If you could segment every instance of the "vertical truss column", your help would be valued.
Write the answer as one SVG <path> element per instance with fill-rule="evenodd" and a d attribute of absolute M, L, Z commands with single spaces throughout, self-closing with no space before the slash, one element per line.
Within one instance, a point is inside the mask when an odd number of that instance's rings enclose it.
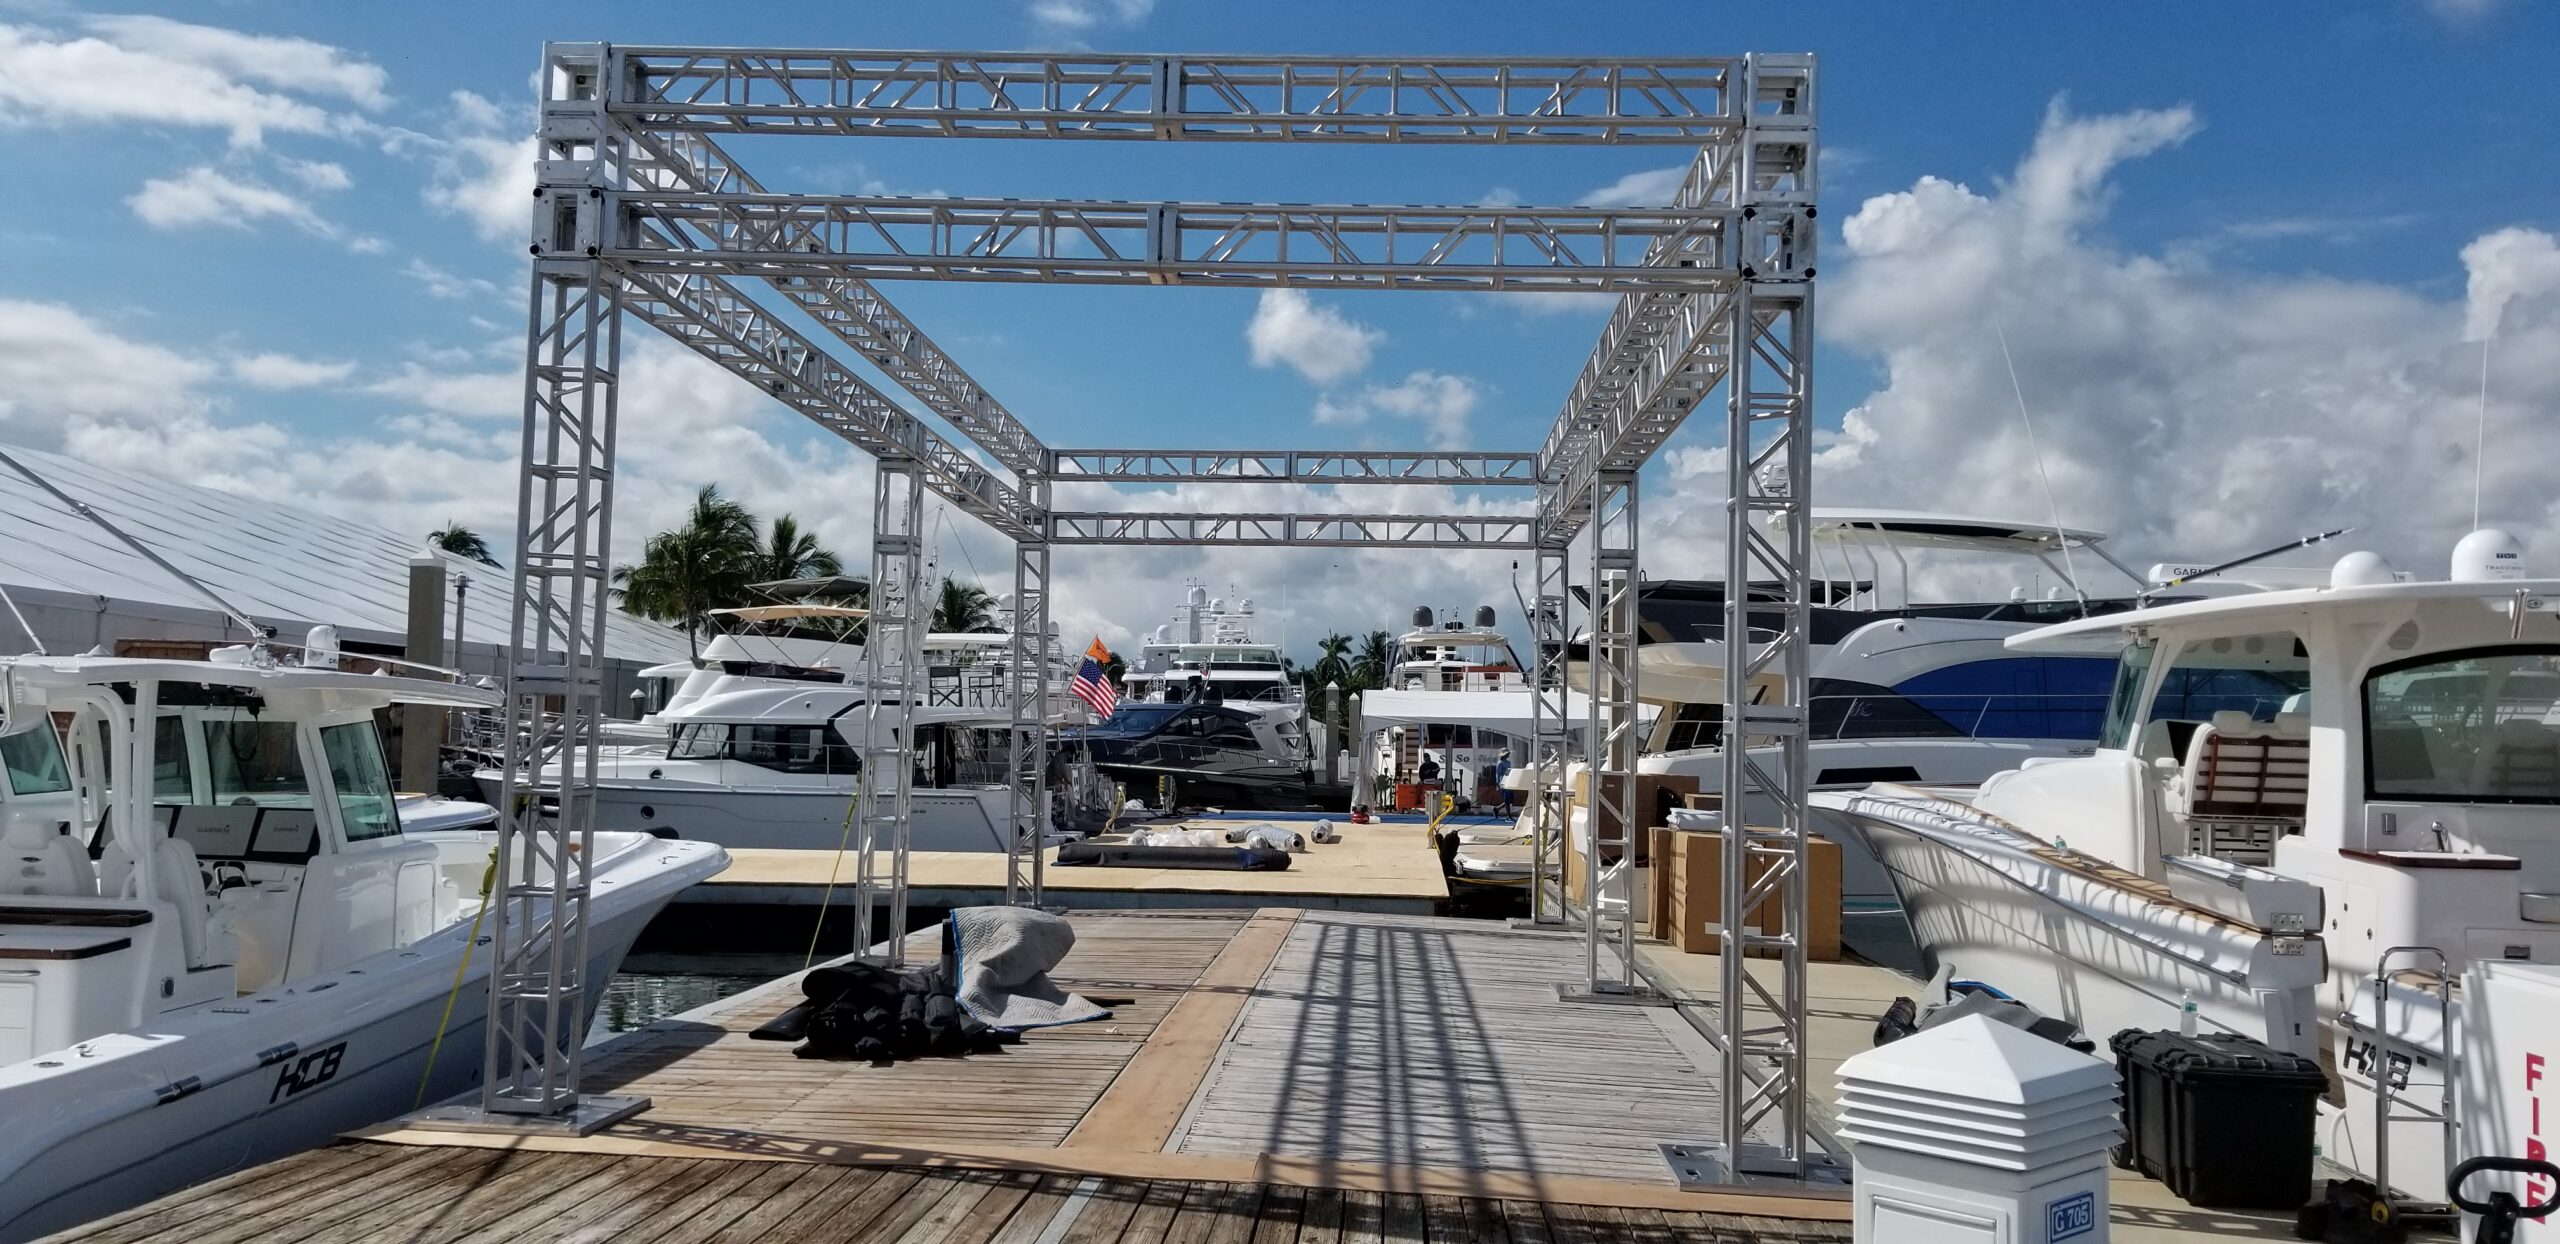
<path fill-rule="evenodd" d="M 866 699 L 857 831 L 856 936 L 858 952 L 893 966 L 902 965 L 906 938 L 916 699 L 924 693 L 923 644 L 931 613 L 922 590 L 922 503 L 925 487 L 914 459 L 886 454 L 878 460 L 874 504 L 872 587 L 863 665 Z M 885 907 L 885 925 L 875 923 Z"/>
<path fill-rule="evenodd" d="M 1807 641 L 1810 612 L 1810 286 L 1801 284 L 1763 291 L 1755 281 L 1739 294 L 1733 325 L 1735 367 L 1730 378 L 1726 583 L 1760 586 L 1757 594 L 1728 587 L 1724 614 L 1723 799 L 1725 824 L 1721 905 L 1728 933 L 1717 1018 L 1728 1087 L 1758 1081 L 1747 1094 L 1727 1089 L 1719 1141 L 1741 1170 L 1791 1174 L 1803 1171 L 1808 810 Z M 1775 1114 L 1777 1151 L 1754 1156 L 1743 1147 L 1754 1123 Z M 1775 960 L 1773 972 L 1753 973 L 1748 959 Z M 1775 686 L 1755 701 L 1755 686 Z"/>
<path fill-rule="evenodd" d="M 1595 478 L 1591 498 L 1591 603 L 1589 613 L 1589 782 L 1590 852 L 1586 862 L 1586 988 L 1591 996 L 1640 994 L 1634 957 L 1636 838 L 1641 833 L 1635 788 L 1638 748 L 1636 680 L 1638 508 L 1635 471 L 1603 471 Z M 1619 867 L 1606 886 L 1621 909 L 1615 936 L 1605 929 L 1602 861 L 1615 849 Z"/>
<path fill-rule="evenodd" d="M 1013 787 L 1011 835 L 1008 844 L 1006 904 L 1039 906 L 1044 899 L 1044 838 L 1048 820 L 1048 786 L 1050 678 L 1049 607 L 1051 548 L 1047 542 L 1019 541 L 1014 546 L 1014 623 L 1007 685 L 1011 712 L 1010 773 Z M 1045 494 L 1045 483 L 1034 487 Z"/>
<path fill-rule="evenodd" d="M 1806 1166 L 1805 1036 L 1808 808 L 1807 659 L 1810 612 L 1814 139 L 1809 57 L 1753 57 L 1746 70 L 1748 98 L 1755 103 L 1737 164 L 1735 200 L 1746 205 L 1746 267 L 1727 322 L 1729 346 L 1722 754 L 1724 831 L 1720 905 L 1726 930 L 1715 1028 L 1724 1063 L 1719 1143 L 1731 1173 L 1804 1174 Z M 1773 1147 L 1753 1144 L 1752 1128 L 1772 1119 Z"/>
<path fill-rule="evenodd" d="M 470 1120 L 590 1128 L 646 1105 L 639 1100 L 580 1099 L 596 778 L 604 706 L 600 662 L 608 605 L 610 524 L 621 318 L 617 281 L 595 257 L 621 163 L 619 145 L 606 138 L 597 78 L 602 53 L 592 45 L 549 45 L 544 55 L 529 317 L 499 831 L 491 896 L 489 1006 L 480 1107 Z"/>
<path fill-rule="evenodd" d="M 1570 603 L 1568 548 L 1546 546 L 1542 540 L 1534 555 L 1535 576 L 1531 601 L 1532 677 L 1531 775 L 1532 849 L 1531 921 L 1547 925 L 1563 923 L 1568 907 L 1563 882 L 1563 849 L 1567 812 L 1564 804 L 1549 797 L 1549 789 L 1563 786 L 1571 753 L 1572 725 L 1570 721 L 1566 647 L 1571 634 L 1567 611 Z"/>

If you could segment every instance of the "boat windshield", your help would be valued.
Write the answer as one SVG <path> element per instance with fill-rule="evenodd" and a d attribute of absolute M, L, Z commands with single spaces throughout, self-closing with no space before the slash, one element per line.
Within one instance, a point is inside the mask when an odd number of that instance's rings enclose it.
<path fill-rule="evenodd" d="M 356 841 L 396 836 L 400 831 L 388 772 L 375 723 L 368 721 L 326 726 L 319 731 L 346 839 Z"/>
<path fill-rule="evenodd" d="M 304 808 L 312 807 L 312 795 L 298 746 L 296 723 L 289 721 L 211 718 L 201 722 L 212 804 Z"/>
<path fill-rule="evenodd" d="M 0 764 L 4 764 L 11 793 L 20 796 L 61 792 L 71 789 L 71 781 L 58 736 L 47 721 L 8 735 L 0 735 Z"/>
<path fill-rule="evenodd" d="M 2483 803 L 2560 803 L 2560 649 L 2504 648 L 2435 655 L 2385 666 L 2368 675 L 2364 685 L 2368 796 Z"/>
<path fill-rule="evenodd" d="M 2241 711 L 2257 722 L 2269 722 L 2309 690 L 2310 680 L 2308 653 L 2298 637 L 2288 631 L 2193 640 L 2174 645 L 2168 668 L 2160 673 L 2145 713 L 2133 710 L 2161 654 L 2148 641 L 2131 643 L 2121 656 L 2101 739 L 2102 746 L 2170 757 L 2182 756 L 2195 728 L 2222 712 Z"/>
<path fill-rule="evenodd" d="M 2157 653 L 2157 643 L 2149 639 L 2139 639 L 2127 645 L 2120 656 L 2101 735 L 2100 746 L 2113 750 L 2126 750 L 2140 703 L 2139 697 Z"/>

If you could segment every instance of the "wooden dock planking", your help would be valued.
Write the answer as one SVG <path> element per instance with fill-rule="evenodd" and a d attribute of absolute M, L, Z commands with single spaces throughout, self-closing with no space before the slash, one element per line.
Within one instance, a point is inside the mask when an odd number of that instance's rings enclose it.
<path fill-rule="evenodd" d="M 791 978 L 605 1045 L 589 1058 L 589 1089 L 650 1095 L 651 1112 L 590 1137 L 511 1137 L 374 1129 L 366 1134 L 400 1143 L 349 1142 L 215 1182 L 59 1238 L 107 1244 L 185 1234 L 208 1244 L 441 1244 L 469 1240 L 548 1244 L 672 1244 L 731 1239 L 928 1244 L 1385 1244 L 1386 1240 L 1593 1244 L 1713 1237 L 1738 1242 L 1843 1239 L 1840 1201 L 1679 1191 L 1649 1148 L 1649 1127 L 1704 1102 L 1690 1058 L 1655 1012 L 1557 1003 L 1552 983 L 1579 973 L 1579 942 L 1472 922 L 1409 917 L 1227 911 L 1077 915 L 1078 945 L 1056 975 L 1072 989 L 1131 1000 L 1108 1022 L 1038 1032 L 1007 1053 L 882 1067 L 796 1060 L 785 1044 L 749 1041 L 744 1034 L 800 998 Z M 1761 1209 L 1825 1222 L 1738 1218 Z"/>
<path fill-rule="evenodd" d="M 1575 938 L 1511 932 L 1481 923 L 1322 912 L 1303 915 L 1236 1023 L 1191 1110 L 1176 1146 L 1184 1153 L 1273 1153 L 1673 1183 L 1655 1142 L 1696 1139 L 1715 1117 L 1716 1081 L 1693 1034 L 1659 1011 L 1561 1002 L 1554 983 L 1581 977 L 1582 946 Z"/>

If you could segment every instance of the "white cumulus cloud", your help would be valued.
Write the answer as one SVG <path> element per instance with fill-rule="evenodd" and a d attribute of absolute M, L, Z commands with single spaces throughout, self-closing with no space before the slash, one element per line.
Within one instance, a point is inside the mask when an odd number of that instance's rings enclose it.
<path fill-rule="evenodd" d="M 256 388 L 270 390 L 286 390 L 318 387 L 342 382 L 353 374 L 356 364 L 347 360 L 311 360 L 274 352 L 264 352 L 230 359 L 229 370 L 234 379 Z"/>
<path fill-rule="evenodd" d="M 261 220 L 274 217 L 320 236 L 334 236 L 337 231 L 300 200 L 286 192 L 253 180 L 235 177 L 208 166 L 193 167 L 171 178 L 151 178 L 126 202 L 140 219 L 155 229 L 170 230 L 210 225 L 244 229 Z"/>
<path fill-rule="evenodd" d="M 1338 398 L 1330 395 L 1319 399 L 1313 414 L 1318 424 L 1359 426 L 1380 415 L 1419 422 L 1432 449 L 1462 449 L 1468 442 L 1468 420 L 1484 396 L 1481 386 L 1465 377 L 1418 369 L 1393 385 L 1368 385 L 1355 395 Z"/>
<path fill-rule="evenodd" d="M 1302 291 L 1282 288 L 1264 291 L 1245 332 L 1254 365 L 1265 368 L 1285 364 L 1313 383 L 1327 385 L 1357 374 L 1367 368 L 1375 348 L 1386 336 L 1381 330 L 1353 321 L 1336 310 L 1317 304 Z"/>
<path fill-rule="evenodd" d="M 92 18 L 88 34 L 71 34 L 31 25 L 0 23 L 0 124 L 41 125 L 140 123 L 222 130 L 236 146 L 257 146 L 268 132 L 329 133 L 347 130 L 357 118 L 335 114 L 310 96 L 331 96 L 368 108 L 385 103 L 383 70 L 344 51 L 302 39 L 264 37 L 150 17 Z"/>
<path fill-rule="evenodd" d="M 1030 0 L 1026 8 L 1037 23 L 1060 32 L 1085 31 L 1104 24 L 1135 24 L 1151 14 L 1156 0 Z"/>
<path fill-rule="evenodd" d="M 510 120 L 510 114 L 492 102 L 469 91 L 455 91 L 450 100 L 456 133 L 434 150 L 426 199 L 433 208 L 462 217 L 481 238 L 494 241 L 523 241 L 530 227 L 537 149 L 528 120 Z"/>
<path fill-rule="evenodd" d="M 2449 546 L 2471 525 L 2475 422 L 2480 410 L 2482 339 L 2493 333 L 2481 517 L 2517 532 L 2542 566 L 2560 565 L 2560 501 L 2547 484 L 2560 391 L 2560 242 L 2541 229 L 2501 228 L 2440 259 L 2467 279 L 2461 298 L 2435 297 L 2422 286 L 2248 269 L 2244 249 L 2127 251 L 2101 234 L 2114 183 L 2199 127 L 2184 107 L 2079 117 L 2056 105 L 2012 173 L 1988 192 L 1934 176 L 1868 200 L 1842 222 L 1840 262 L 1825 266 L 1825 345 L 1877 359 L 1885 378 L 1821 444 L 1816 497 L 2041 522 L 2050 514 L 2019 408 L 2022 391 L 2064 523 L 2108 530 L 2128 563 L 2235 556 L 2329 527 L 2356 526 L 2350 545 L 2382 552 L 2403 568 L 2441 576 Z M 1713 562 L 1698 532 L 1717 530 L 1718 489 L 1648 507 L 1648 574 L 1692 574 Z M 2014 389 L 2001 343 L 2018 370 Z"/>
<path fill-rule="evenodd" d="M 129 339 L 82 312 L 61 304 L 0 299 L 0 427 L 10 439 L 39 448 L 58 448 L 66 422 L 106 419 L 157 423 L 201 411 L 205 401 L 194 389 L 215 374 L 214 365 L 161 347 Z"/>
<path fill-rule="evenodd" d="M 109 15 L 88 19 L 87 26 L 121 46 L 140 53 L 203 67 L 270 86 L 341 97 L 369 110 L 389 104 L 387 71 L 336 47 L 301 38 L 253 35 L 233 30 L 144 15 Z"/>

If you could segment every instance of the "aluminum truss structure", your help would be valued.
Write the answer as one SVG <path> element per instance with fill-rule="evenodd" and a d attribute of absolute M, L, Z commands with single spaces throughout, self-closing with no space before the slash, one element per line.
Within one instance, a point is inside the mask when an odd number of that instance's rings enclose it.
<path fill-rule="evenodd" d="M 866 737 L 859 751 L 861 767 L 856 810 L 855 946 L 893 966 L 903 963 L 907 928 L 907 885 L 914 768 L 912 757 L 915 701 L 924 693 L 923 646 L 931 615 L 922 577 L 925 487 L 913 460 L 886 455 L 878 461 L 873 512 L 872 585 L 863 662 Z"/>
<path fill-rule="evenodd" d="M 595 655 L 604 604 L 615 354 L 625 310 L 877 457 L 869 724 L 860 805 L 862 943 L 894 956 L 903 928 L 909 733 L 924 621 L 919 526 L 930 493 L 1015 542 L 1011 768 L 1016 780 L 1008 898 L 1040 901 L 1052 549 L 1063 544 L 1212 544 L 1513 550 L 1535 557 L 1535 773 L 1556 788 L 1574 749 L 1565 691 L 1575 550 L 1590 559 L 1590 800 L 1607 848 L 1633 848 L 1638 472 L 1693 408 L 1729 385 L 1731 580 L 1780 581 L 1783 607 L 1737 602 L 1729 695 L 1766 670 L 1784 676 L 1780 701 L 1727 704 L 1728 739 L 1779 739 L 1781 764 L 1729 749 L 1728 913 L 1769 898 L 1785 910 L 1737 939 L 1778 961 L 1774 994 L 1730 954 L 1717 1026 L 1732 1086 L 1720 1134 L 1732 1156 L 1762 1115 L 1786 1120 L 1775 1168 L 1802 1163 L 1803 636 L 1815 148 L 1812 57 L 1448 60 L 1383 58 L 1053 56 L 553 44 L 545 48 L 517 612 L 504 861 L 521 859 L 498 912 L 501 951 L 582 930 L 583 880 L 544 870 L 592 827 Z M 1537 453 L 1050 449 L 877 291 L 886 279 L 1271 287 L 1589 290 L 1626 295 Z M 1457 145 L 1672 145 L 1698 152 L 1671 204 L 1642 208 L 1440 207 L 890 198 L 772 193 L 716 144 L 727 134 Z M 1534 511 L 1517 513 L 1058 511 L 1054 485 L 1194 482 L 1535 488 Z M 561 1035 L 580 983 L 555 951 L 494 974 L 489 1107 L 543 1115 L 575 1102 L 576 1046 Z M 1578 901 L 1560 884 L 1568 807 L 1542 792 L 1535 838 L 1537 918 L 1579 922 L 1587 944 L 1586 994 L 1637 994 L 1630 920 L 1606 937 L 1597 875 Z M 852 371 L 854 357 L 877 369 L 959 440 Z M 556 817 L 523 798 L 550 764 L 561 774 Z M 1745 1031 L 1746 990 L 1779 1013 L 1775 1027 Z"/>
<path fill-rule="evenodd" d="M 1494 452 L 1294 451 L 1194 451 L 1079 449 L 1055 451 L 1049 473 L 1055 482 L 1156 483 L 1252 481 L 1315 484 L 1535 485 L 1535 454 Z"/>

